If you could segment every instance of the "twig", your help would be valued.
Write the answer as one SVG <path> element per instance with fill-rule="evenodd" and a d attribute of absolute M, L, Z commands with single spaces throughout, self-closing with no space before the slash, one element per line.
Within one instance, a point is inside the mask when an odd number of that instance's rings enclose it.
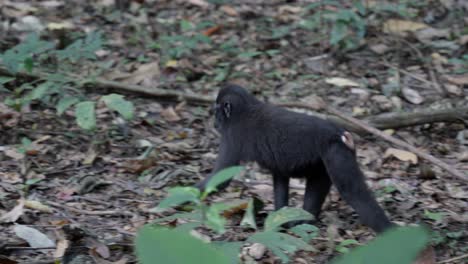
<path fill-rule="evenodd" d="M 176 91 L 171 91 L 159 88 L 153 87 L 146 87 L 138 85 L 127 84 L 120 82 L 110 81 L 102 79 L 96 79 L 92 84 L 96 87 L 130 92 L 164 99 L 168 99 L 178 101 L 186 101 L 189 103 L 206 105 L 211 103 L 215 100 L 211 97 L 203 96 L 195 94 L 191 95 Z M 19 72 L 14 74 L 10 72 L 4 68 L 0 67 L 0 75 L 11 76 L 17 76 L 31 78 L 47 79 L 48 75 L 49 74 L 37 72 L 31 73 L 23 72 Z M 71 81 L 79 82 L 77 79 L 69 78 L 70 82 Z"/>
<path fill-rule="evenodd" d="M 64 205 L 50 201 L 46 202 L 54 207 L 58 207 L 67 210 L 77 213 L 91 215 L 98 215 L 96 216 L 105 215 L 117 215 L 132 216 L 133 218 L 134 214 L 133 213 L 121 210 L 117 210 L 97 211 L 92 211 L 79 209 L 72 207 Z"/>
<path fill-rule="evenodd" d="M 458 260 L 462 260 L 463 259 L 468 258 L 468 254 L 466 254 L 456 257 L 441 261 L 437 262 L 438 263 L 446 263 L 453 262 Z"/>

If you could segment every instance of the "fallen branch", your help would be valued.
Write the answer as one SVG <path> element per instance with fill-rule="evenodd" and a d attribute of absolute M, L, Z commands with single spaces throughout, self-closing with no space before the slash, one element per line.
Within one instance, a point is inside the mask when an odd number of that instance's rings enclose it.
<path fill-rule="evenodd" d="M 93 84 L 95 87 L 128 92 L 160 98 L 165 99 L 179 101 L 186 101 L 189 103 L 206 105 L 211 104 L 214 100 L 212 97 L 202 96 L 195 94 L 191 95 L 177 91 L 171 91 L 159 88 L 153 87 L 146 87 L 138 85 L 128 84 L 120 82 L 110 81 L 98 78 L 93 82 L 89 82 L 85 84 Z M 46 80 L 49 74 L 45 73 L 35 72 L 31 73 L 23 72 L 19 72 L 14 74 L 8 71 L 7 69 L 0 67 L 0 75 L 9 76 L 14 76 L 38 79 L 42 79 Z M 68 80 L 72 81 L 76 83 L 80 83 L 79 80 L 72 78 L 68 77 Z"/>
<path fill-rule="evenodd" d="M 366 124 L 366 123 L 355 118 L 344 114 L 337 110 L 329 106 L 326 107 L 327 112 L 331 113 L 343 119 L 360 127 L 366 131 L 376 136 L 394 144 L 398 146 L 406 149 L 412 152 L 421 158 L 426 160 L 441 168 L 445 170 L 454 176 L 458 178 L 463 180 L 468 181 L 468 176 L 460 172 L 446 163 L 442 161 L 427 153 L 421 151 L 415 147 L 401 140 L 391 136 L 377 129 Z"/>

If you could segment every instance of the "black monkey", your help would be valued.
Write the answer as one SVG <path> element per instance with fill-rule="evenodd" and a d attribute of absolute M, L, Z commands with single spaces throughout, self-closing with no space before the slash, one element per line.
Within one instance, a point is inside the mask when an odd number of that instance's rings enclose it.
<path fill-rule="evenodd" d="M 379 233 L 391 227 L 391 223 L 365 183 L 364 175 L 359 168 L 355 155 L 354 144 L 350 133 L 330 122 L 316 117 L 294 112 L 260 101 L 240 86 L 229 84 L 220 90 L 216 100 L 215 109 L 215 126 L 221 135 L 219 154 L 215 164 L 213 173 L 198 184 L 198 188 L 203 188 L 211 175 L 227 167 L 237 165 L 242 161 L 254 161 L 271 172 L 273 177 L 274 197 L 275 210 L 288 205 L 289 195 L 289 177 L 306 177 L 306 186 L 303 208 L 317 218 L 325 198 L 329 192 L 332 183 L 336 186 L 340 194 L 355 210 L 363 223 Z"/>

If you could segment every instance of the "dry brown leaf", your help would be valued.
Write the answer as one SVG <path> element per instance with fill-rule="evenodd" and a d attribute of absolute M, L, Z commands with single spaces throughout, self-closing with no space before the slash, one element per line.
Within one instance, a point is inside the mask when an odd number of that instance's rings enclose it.
<path fill-rule="evenodd" d="M 402 94 L 404 98 L 405 99 L 409 102 L 413 104 L 421 104 L 424 100 L 424 99 L 419 93 L 419 92 L 411 88 L 404 86 L 403 86 L 402 90 Z"/>
<path fill-rule="evenodd" d="M 24 200 L 22 199 L 21 198 L 18 202 L 18 205 L 17 205 L 11 210 L 5 214 L 0 217 L 0 223 L 5 223 L 16 222 L 16 221 L 23 213 L 24 204 Z"/>
<path fill-rule="evenodd" d="M 418 162 L 418 158 L 414 153 L 407 151 L 399 149 L 393 148 L 389 148 L 385 151 L 384 156 L 384 158 L 388 158 L 388 157 L 392 156 L 402 161 L 409 161 L 413 164 L 417 164 Z"/>
<path fill-rule="evenodd" d="M 176 122 L 181 120 L 180 116 L 177 113 L 172 106 L 170 106 L 162 111 L 161 110 L 161 115 L 166 121 L 171 122 Z"/>
<path fill-rule="evenodd" d="M 90 149 L 87 153 L 87 154 L 84 159 L 82 163 L 84 164 L 82 165 L 89 165 L 93 164 L 95 160 L 98 156 L 98 154 L 94 149 Z"/>
<path fill-rule="evenodd" d="M 62 258 L 64 255 L 66 250 L 69 246 L 69 244 L 68 240 L 60 239 L 62 240 L 57 241 L 57 244 L 56 249 L 54 253 L 54 258 Z"/>
<path fill-rule="evenodd" d="M 389 19 L 384 23 L 383 27 L 383 31 L 386 33 L 395 34 L 404 36 L 407 32 L 412 32 L 423 29 L 429 27 L 425 24 L 406 20 L 394 19 Z"/>
<path fill-rule="evenodd" d="M 153 78 L 160 75 L 160 71 L 159 64 L 158 62 L 150 62 L 152 63 L 143 64 L 139 66 L 138 70 L 137 70 L 132 73 L 128 77 L 122 78 L 125 82 L 133 84 L 139 84 L 145 81 L 151 80 Z"/>
<path fill-rule="evenodd" d="M 189 3 L 203 8 L 207 8 L 210 4 L 207 2 L 203 0 L 185 0 Z"/>
<path fill-rule="evenodd" d="M 468 83 L 468 74 L 463 74 L 465 75 L 451 75 L 453 76 L 446 75 L 444 76 L 447 80 L 448 81 L 454 84 L 459 85 L 467 85 Z"/>
<path fill-rule="evenodd" d="M 6 154 L 5 155 L 15 160 L 20 160 L 24 158 L 25 156 L 24 154 L 19 152 L 18 149 L 10 147 L 8 147 L 2 151 Z"/>
<path fill-rule="evenodd" d="M 331 77 L 333 78 L 329 78 L 325 79 L 325 82 L 328 84 L 334 85 L 340 87 L 347 87 L 345 86 L 352 87 L 360 87 L 360 84 L 356 82 L 345 78 L 337 77 Z"/>
<path fill-rule="evenodd" d="M 24 205 L 24 207 L 31 209 L 32 209 L 47 213 L 51 213 L 54 211 L 50 207 L 38 201 L 32 200 L 25 200 Z"/>
<path fill-rule="evenodd" d="M 233 7 L 226 5 L 224 5 L 220 7 L 220 10 L 227 14 L 227 15 L 232 16 L 237 16 L 239 15 L 237 11 Z"/>
<path fill-rule="evenodd" d="M 466 186 L 459 186 L 458 184 L 454 183 L 446 183 L 445 186 L 447 190 L 449 195 L 454 198 L 461 199 L 468 199 L 468 191 L 466 188 Z"/>
<path fill-rule="evenodd" d="M 207 29 L 203 32 L 203 35 L 208 36 L 210 36 L 220 32 L 221 30 L 221 26 L 217 25 L 218 26 L 214 26 Z"/>

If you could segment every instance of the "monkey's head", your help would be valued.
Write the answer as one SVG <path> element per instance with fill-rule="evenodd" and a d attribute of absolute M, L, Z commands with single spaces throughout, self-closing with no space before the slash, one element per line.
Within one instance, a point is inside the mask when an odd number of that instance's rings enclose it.
<path fill-rule="evenodd" d="M 252 108 L 260 103 L 254 96 L 249 93 L 245 89 L 240 86 L 233 84 L 226 84 L 219 92 L 214 106 L 215 118 L 215 128 L 221 131 L 225 128 L 241 119 L 241 118 L 250 112 Z"/>

